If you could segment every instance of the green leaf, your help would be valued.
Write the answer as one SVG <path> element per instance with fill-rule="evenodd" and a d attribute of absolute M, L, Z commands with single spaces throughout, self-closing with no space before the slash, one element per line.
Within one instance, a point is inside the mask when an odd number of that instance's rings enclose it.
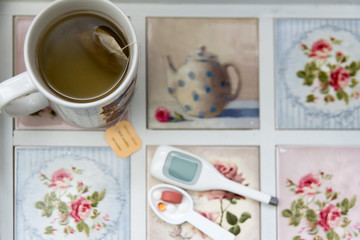
<path fill-rule="evenodd" d="M 316 223 L 318 222 L 318 218 L 317 215 L 314 210 L 310 209 L 309 208 L 306 212 L 306 218 L 309 222 Z"/>
<path fill-rule="evenodd" d="M 245 212 L 243 213 L 242 213 L 239 219 L 239 223 L 244 223 L 246 220 L 251 218 L 251 214 L 249 212 Z"/>
<path fill-rule="evenodd" d="M 299 71 L 296 73 L 297 77 L 301 78 L 305 78 L 306 76 L 306 75 L 305 71 L 301 70 L 302 71 Z"/>
<path fill-rule="evenodd" d="M 39 201 L 35 203 L 35 208 L 40 209 L 44 209 L 46 205 L 45 204 L 43 201 Z"/>
<path fill-rule="evenodd" d="M 91 199 L 97 202 L 98 202 L 99 197 L 99 193 L 96 191 L 91 195 Z"/>
<path fill-rule="evenodd" d="M 71 201 L 73 201 L 77 198 L 75 196 L 70 193 L 66 195 Z"/>
<path fill-rule="evenodd" d="M 349 207 L 350 208 L 351 208 L 355 206 L 356 202 L 356 197 L 357 199 L 356 195 L 350 200 Z"/>
<path fill-rule="evenodd" d="M 236 225 L 232 227 L 229 229 L 229 233 L 230 232 L 236 236 L 237 235 L 241 232 L 240 226 L 238 225 Z"/>
<path fill-rule="evenodd" d="M 329 67 L 330 70 L 332 70 L 336 68 L 336 64 L 333 64 L 329 63 L 325 66 Z"/>
<path fill-rule="evenodd" d="M 357 65 L 355 61 L 353 61 L 351 62 L 349 67 L 351 68 L 349 69 L 354 69 L 354 71 L 357 67 Z"/>
<path fill-rule="evenodd" d="M 295 213 L 290 219 L 290 225 L 298 226 L 300 224 L 302 217 L 302 215 L 298 207 L 295 211 Z"/>
<path fill-rule="evenodd" d="M 44 235 L 45 234 L 52 234 L 53 232 L 53 227 L 51 226 L 47 226 L 45 229 Z"/>
<path fill-rule="evenodd" d="M 290 209 L 286 209 L 282 211 L 282 216 L 288 218 L 290 218 L 293 214 L 293 213 Z"/>
<path fill-rule="evenodd" d="M 99 201 L 102 201 L 104 199 L 106 191 L 106 189 L 104 189 L 100 192 L 99 197 Z"/>
<path fill-rule="evenodd" d="M 93 211 L 93 215 L 90 217 L 93 219 L 97 218 L 101 213 L 102 212 L 98 212 L 97 209 L 94 209 Z"/>
<path fill-rule="evenodd" d="M 352 222 L 346 217 L 343 218 L 343 223 L 341 225 L 342 228 L 345 228 Z"/>
<path fill-rule="evenodd" d="M 44 209 L 43 216 L 45 216 L 49 218 L 50 216 L 51 218 L 54 209 L 53 206 L 48 206 L 48 207 Z"/>
<path fill-rule="evenodd" d="M 328 231 L 326 235 L 326 236 L 328 240 L 340 240 L 340 237 L 339 236 L 336 232 L 335 233 L 333 229 L 332 229 Z"/>
<path fill-rule="evenodd" d="M 85 227 L 85 223 L 83 221 L 79 222 L 76 226 L 77 230 L 80 232 L 82 232 L 83 231 Z"/>
<path fill-rule="evenodd" d="M 233 214 L 228 211 L 226 214 L 226 218 L 227 222 L 231 225 L 233 225 L 237 224 L 238 220 L 238 218 Z"/>
<path fill-rule="evenodd" d="M 301 236 L 296 236 L 292 239 L 295 240 L 301 240 Z"/>
<path fill-rule="evenodd" d="M 323 71 L 320 71 L 318 77 L 320 81 L 324 83 L 328 83 L 329 82 L 329 78 L 327 73 Z"/>
<path fill-rule="evenodd" d="M 315 100 L 315 96 L 313 94 L 309 94 L 308 96 L 307 94 L 306 102 L 314 102 Z"/>
<path fill-rule="evenodd" d="M 336 94 L 337 98 L 340 100 L 344 99 L 344 100 L 346 103 L 347 105 L 349 102 L 349 95 L 343 90 L 341 89 L 337 91 Z"/>
<path fill-rule="evenodd" d="M 97 207 L 97 205 L 99 201 L 99 194 L 96 190 L 91 196 L 91 200 L 92 204 L 91 202 L 91 207 Z"/>
<path fill-rule="evenodd" d="M 341 214 L 343 215 L 347 215 L 349 208 L 349 201 L 346 197 L 341 203 L 341 210 L 342 208 Z"/>
<path fill-rule="evenodd" d="M 64 202 L 60 202 L 58 208 L 59 211 L 64 214 L 68 214 L 69 213 L 69 209 L 68 205 Z"/>
<path fill-rule="evenodd" d="M 297 208 L 301 208 L 300 209 L 304 208 L 305 204 L 304 206 L 304 200 L 301 198 L 299 198 L 297 202 Z"/>
<path fill-rule="evenodd" d="M 174 112 L 174 114 L 176 118 L 178 121 L 182 121 L 186 119 L 183 117 L 184 116 L 176 112 Z"/>
<path fill-rule="evenodd" d="M 326 205 L 318 200 L 314 203 L 318 206 L 319 206 L 320 210 L 321 209 Z"/>
<path fill-rule="evenodd" d="M 358 85 L 359 81 L 357 79 L 353 78 L 351 81 L 350 85 L 348 86 L 352 88 L 353 88 Z"/>
<path fill-rule="evenodd" d="M 85 223 L 84 224 L 84 231 L 87 237 L 89 237 L 90 231 L 90 230 L 89 226 Z"/>
<path fill-rule="evenodd" d="M 49 200 L 51 201 L 55 201 L 57 198 L 57 197 L 55 192 L 51 192 Z"/>

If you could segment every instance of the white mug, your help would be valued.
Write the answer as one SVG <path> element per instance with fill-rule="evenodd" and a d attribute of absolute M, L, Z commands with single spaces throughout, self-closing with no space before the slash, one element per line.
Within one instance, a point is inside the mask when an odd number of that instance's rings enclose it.
<path fill-rule="evenodd" d="M 91 13 L 98 14 L 106 18 L 122 30 L 129 44 L 137 42 L 136 34 L 127 16 L 113 3 L 108 0 L 57 0 L 48 6 L 46 9 L 36 16 L 29 29 L 25 39 L 24 48 L 24 56 L 26 72 L 22 73 L 0 83 L 0 111 L 12 116 L 20 116 L 30 114 L 49 106 L 62 116 L 64 120 L 76 126 L 88 128 L 93 128 L 106 126 L 116 122 L 123 117 L 133 97 L 138 69 L 139 59 L 139 44 L 130 44 L 129 49 L 129 65 L 121 84 L 112 92 L 108 95 L 95 101 L 83 103 L 79 103 L 68 101 L 58 96 L 48 89 L 39 72 L 36 61 L 36 46 L 40 37 L 56 19 L 69 13 L 86 11 Z"/>

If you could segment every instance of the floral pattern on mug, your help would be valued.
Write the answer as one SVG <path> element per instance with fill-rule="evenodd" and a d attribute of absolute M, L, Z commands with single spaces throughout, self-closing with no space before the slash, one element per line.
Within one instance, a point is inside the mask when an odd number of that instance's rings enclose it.
<path fill-rule="evenodd" d="M 75 182 L 76 179 L 79 179 L 83 171 L 74 167 L 69 168 L 71 169 L 61 168 L 53 172 L 50 179 L 46 174 L 42 173 L 40 175 L 40 180 L 49 188 L 49 192 L 45 194 L 43 199 L 35 203 L 35 208 L 41 210 L 41 216 L 49 219 L 49 224 L 51 224 L 44 229 L 44 234 L 61 234 L 61 232 L 66 235 L 80 233 L 84 233 L 88 238 L 93 230 L 99 231 L 107 226 L 106 222 L 110 221 L 108 214 L 102 214 L 98 210 L 98 205 L 105 197 L 106 193 L 106 189 L 104 189 L 99 192 L 97 191 L 89 192 L 90 186 L 86 185 L 83 181 L 79 181 Z"/>
<path fill-rule="evenodd" d="M 298 228 L 297 235 L 292 238 L 294 240 L 308 239 L 321 240 L 329 240 L 352 239 L 359 236 L 359 231 L 356 227 L 359 225 L 351 223 L 352 221 L 348 216 L 349 211 L 356 205 L 356 194 L 350 199 L 346 198 L 340 199 L 340 192 L 335 192 L 330 186 L 333 175 L 323 173 L 322 171 L 316 174 L 309 173 L 300 178 L 297 185 L 294 181 L 288 179 L 286 183 L 289 190 L 295 193 L 296 199 L 291 202 L 291 207 L 281 210 L 282 217 L 289 219 L 288 225 Z"/>
<path fill-rule="evenodd" d="M 337 101 L 343 101 L 348 105 L 352 99 L 354 101 L 359 99 L 360 94 L 360 90 L 358 87 L 359 81 L 357 78 L 357 74 L 360 69 L 360 61 L 356 60 L 350 61 L 350 57 L 344 54 L 339 48 L 341 45 L 342 41 L 331 36 L 330 39 L 319 39 L 312 43 L 310 48 L 303 42 L 300 47 L 302 51 L 309 59 L 304 68 L 304 69 L 298 71 L 296 76 L 303 80 L 303 85 L 311 87 L 310 92 L 304 100 L 309 103 L 315 103 L 318 101 L 322 101 L 326 103 L 331 103 Z"/>

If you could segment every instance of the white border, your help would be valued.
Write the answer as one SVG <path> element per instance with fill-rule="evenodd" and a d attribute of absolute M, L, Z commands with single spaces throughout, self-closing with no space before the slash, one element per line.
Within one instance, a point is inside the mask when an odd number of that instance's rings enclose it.
<path fill-rule="evenodd" d="M 136 92 L 132 105 L 131 118 L 133 125 L 143 141 L 143 148 L 131 157 L 131 240 L 146 239 L 146 145 L 170 144 L 177 145 L 231 145 L 260 146 L 260 160 L 261 190 L 276 195 L 276 165 L 275 154 L 277 145 L 334 145 L 349 146 L 360 145 L 358 140 L 360 136 L 359 131 L 297 130 L 275 130 L 275 101 L 274 18 L 360 18 L 360 4 L 335 4 L 342 1 L 338 0 L 330 4 L 304 4 L 300 5 L 272 4 L 186 4 L 116 3 L 125 13 L 129 15 L 134 26 L 141 44 L 141 63 Z M 232 17 L 259 18 L 260 114 L 260 130 L 199 130 L 195 131 L 183 130 L 146 130 L 146 18 L 155 16 L 172 17 Z M 12 132 L 13 124 L 10 118 L 0 115 L 0 240 L 11 240 L 13 235 L 12 231 L 13 209 L 12 199 L 13 195 L 13 146 L 107 146 L 102 131 L 44 131 L 16 130 Z M 3 80 L 12 76 L 12 15 L 35 15 L 48 5 L 48 2 L 11 2 L 0 2 L 0 66 L 0 79 Z M 272 240 L 277 239 L 276 208 L 262 204 L 261 209 L 261 239 Z"/>

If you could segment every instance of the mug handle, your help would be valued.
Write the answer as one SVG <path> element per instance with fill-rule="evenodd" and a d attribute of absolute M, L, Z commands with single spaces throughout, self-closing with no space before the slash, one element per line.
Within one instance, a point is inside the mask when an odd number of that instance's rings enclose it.
<path fill-rule="evenodd" d="M 37 91 L 34 85 L 33 85 L 27 72 L 24 72 L 13 77 L 1 83 L 0 84 L 0 113 L 3 112 L 6 114 L 14 117 L 28 115 L 38 111 L 50 105 L 45 96 Z"/>
<path fill-rule="evenodd" d="M 231 101 L 237 98 L 240 92 L 241 88 L 242 81 L 241 80 L 241 76 L 239 71 L 235 65 L 230 63 L 226 63 L 228 64 L 224 64 L 224 68 L 227 73 L 230 67 L 233 68 L 237 76 L 237 82 L 238 82 L 235 90 L 233 94 L 232 93 L 229 99 Z M 231 88 L 233 88 L 233 84 L 231 84 Z"/>

